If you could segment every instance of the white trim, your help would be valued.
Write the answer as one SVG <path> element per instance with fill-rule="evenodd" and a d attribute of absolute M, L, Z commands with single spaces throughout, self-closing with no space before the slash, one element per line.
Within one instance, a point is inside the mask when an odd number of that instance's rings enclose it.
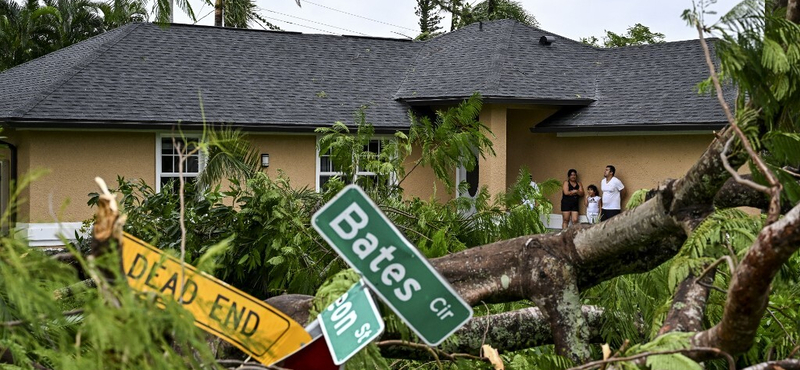
<path fill-rule="evenodd" d="M 709 135 L 713 134 L 714 130 L 684 130 L 682 131 L 620 131 L 616 132 L 614 131 L 592 132 L 560 132 L 555 135 L 558 137 L 603 137 L 626 136 L 668 136 L 691 135 Z"/>
<path fill-rule="evenodd" d="M 111 129 L 107 128 L 48 128 L 25 127 L 14 129 L 18 131 L 57 132 L 102 132 L 125 133 L 156 133 L 173 134 L 175 131 L 163 128 L 149 128 L 145 129 L 125 128 L 115 128 Z M 314 136 L 319 134 L 313 132 L 289 132 L 281 130 L 279 131 L 265 131 L 260 129 L 257 131 L 242 130 L 249 136 L 256 135 L 276 135 L 299 136 Z M 199 136 L 203 133 L 203 129 L 194 128 L 180 131 L 186 135 L 195 135 Z M 305 129 L 310 127 L 302 126 L 298 126 L 299 129 Z"/>
<path fill-rule="evenodd" d="M 548 219 L 548 215 L 542 215 L 541 220 L 547 229 L 551 229 L 560 230 L 562 229 L 562 221 L 563 219 L 561 214 L 550 214 Z M 584 215 L 579 215 L 579 223 L 584 224 L 589 224 L 588 218 Z"/>
<path fill-rule="evenodd" d="M 185 134 L 181 135 L 172 133 L 156 133 L 155 138 L 156 142 L 155 149 L 155 177 L 154 186 L 157 192 L 160 192 L 161 188 L 161 176 L 170 176 L 175 177 L 179 175 L 178 172 L 162 173 L 162 138 L 175 138 L 198 139 L 201 137 L 195 134 Z M 196 177 L 204 170 L 206 163 L 206 157 L 202 152 L 198 152 L 198 173 L 190 172 L 184 172 L 183 177 Z"/>
<path fill-rule="evenodd" d="M 341 175 L 341 172 L 321 172 L 321 163 L 320 146 L 319 142 L 323 135 L 317 135 L 316 140 L 315 153 L 316 161 L 315 178 L 316 176 L 315 184 L 316 193 L 321 191 L 320 184 L 320 177 L 324 175 L 329 176 Z M 371 137 L 370 142 L 377 141 L 379 144 L 379 152 L 383 152 L 383 142 L 392 138 L 394 136 L 380 135 Z M 356 178 L 363 176 L 376 176 L 377 173 L 365 171 L 356 171 Z M 398 180 L 393 176 L 388 180 L 393 183 Z M 333 165 L 332 159 L 330 164 Z"/>
<path fill-rule="evenodd" d="M 474 200 L 480 192 L 481 184 L 481 179 L 479 173 L 480 173 L 479 169 L 481 158 L 479 155 L 477 148 L 472 148 L 471 150 L 476 159 L 476 165 L 478 172 L 478 182 L 476 191 L 475 196 L 469 196 L 469 193 L 463 194 L 457 190 L 462 181 L 466 181 L 467 177 L 467 171 L 464 164 L 460 163 L 456 170 L 455 182 L 456 190 L 456 197 L 466 197 Z M 475 213 L 474 205 L 469 213 Z"/>
<path fill-rule="evenodd" d="M 20 239 L 27 240 L 29 246 L 34 247 L 41 247 L 64 246 L 61 236 L 70 241 L 74 241 L 75 232 L 80 230 L 83 224 L 82 222 L 65 222 L 61 223 L 17 223 L 15 228 L 16 232 L 15 236 Z"/>
<path fill-rule="evenodd" d="M 320 153 L 320 147 L 319 142 L 321 138 L 321 135 L 316 135 L 315 146 L 315 190 L 318 194 L 320 191 L 320 172 L 321 168 Z"/>

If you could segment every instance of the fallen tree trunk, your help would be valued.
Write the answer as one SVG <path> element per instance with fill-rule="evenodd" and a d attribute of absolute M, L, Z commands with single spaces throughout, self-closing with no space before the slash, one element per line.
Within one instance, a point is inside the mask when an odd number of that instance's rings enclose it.
<path fill-rule="evenodd" d="M 473 305 L 483 302 L 504 302 L 529 299 L 536 303 L 548 317 L 558 353 L 579 362 L 588 361 L 588 329 L 580 316 L 579 292 L 623 274 L 646 272 L 674 257 L 691 231 L 714 210 L 713 202 L 719 190 L 731 176 L 725 169 L 720 156 L 726 142 L 734 132 L 728 130 L 713 142 L 697 162 L 682 179 L 667 182 L 654 190 L 653 196 L 642 205 L 604 222 L 590 227 L 578 225 L 556 234 L 531 235 L 498 242 L 431 260 L 432 265 L 447 278 L 466 301 Z M 741 166 L 747 157 L 742 154 L 734 154 L 727 159 L 735 166 Z"/>

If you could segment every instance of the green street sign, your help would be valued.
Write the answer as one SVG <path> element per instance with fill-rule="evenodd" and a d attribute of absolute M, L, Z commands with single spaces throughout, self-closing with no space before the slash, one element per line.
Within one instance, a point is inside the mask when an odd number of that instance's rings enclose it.
<path fill-rule="evenodd" d="M 331 353 L 334 364 L 341 365 L 381 334 L 384 329 L 384 323 L 367 287 L 360 281 L 319 314 L 319 322 L 327 345 Z"/>
<path fill-rule="evenodd" d="M 349 265 L 361 274 L 366 282 L 375 292 L 425 343 L 435 346 L 442 342 L 471 318 L 472 310 L 428 262 L 426 258 L 409 242 L 404 237 L 359 187 L 351 185 L 346 187 L 312 217 L 313 226 Z"/>

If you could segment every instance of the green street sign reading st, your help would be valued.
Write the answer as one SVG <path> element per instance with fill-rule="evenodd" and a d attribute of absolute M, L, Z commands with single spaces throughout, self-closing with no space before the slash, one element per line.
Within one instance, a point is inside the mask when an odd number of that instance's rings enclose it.
<path fill-rule="evenodd" d="M 367 287 L 360 281 L 355 284 L 343 295 L 318 315 L 321 329 L 326 342 L 331 353 L 334 364 L 341 365 L 381 334 L 384 329 L 384 323 Z"/>
<path fill-rule="evenodd" d="M 435 346 L 442 342 L 471 318 L 472 310 L 420 253 L 395 227 L 358 186 L 349 185 L 311 217 L 313 226 L 350 266 L 360 273 L 375 292 L 425 343 Z"/>

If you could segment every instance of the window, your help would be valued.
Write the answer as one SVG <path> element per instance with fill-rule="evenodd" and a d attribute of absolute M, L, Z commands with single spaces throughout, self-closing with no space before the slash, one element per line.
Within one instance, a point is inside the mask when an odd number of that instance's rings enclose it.
<path fill-rule="evenodd" d="M 318 177 L 317 190 L 321 191 L 329 180 L 334 177 L 338 176 L 346 183 L 350 183 L 352 179 L 346 179 L 341 176 L 345 175 L 338 169 L 331 156 L 330 151 L 318 155 Z M 369 187 L 373 185 L 379 180 L 378 175 L 373 172 L 364 171 L 359 168 L 356 174 L 356 182 L 363 187 Z M 378 155 L 382 152 L 383 143 L 379 140 L 371 140 L 369 144 L 364 146 L 364 150 L 367 150 Z"/>
<path fill-rule="evenodd" d="M 158 191 L 171 182 L 177 192 L 179 185 L 179 160 L 180 162 L 179 150 L 185 154 L 191 152 L 195 149 L 195 145 L 191 142 L 194 138 L 184 138 L 164 135 L 160 135 L 157 139 L 156 152 L 156 182 Z M 204 166 L 204 160 L 198 151 L 187 157 L 183 165 L 183 177 L 185 182 L 190 183 L 194 183 L 200 171 Z M 189 142 L 187 147 L 187 139 Z"/>

